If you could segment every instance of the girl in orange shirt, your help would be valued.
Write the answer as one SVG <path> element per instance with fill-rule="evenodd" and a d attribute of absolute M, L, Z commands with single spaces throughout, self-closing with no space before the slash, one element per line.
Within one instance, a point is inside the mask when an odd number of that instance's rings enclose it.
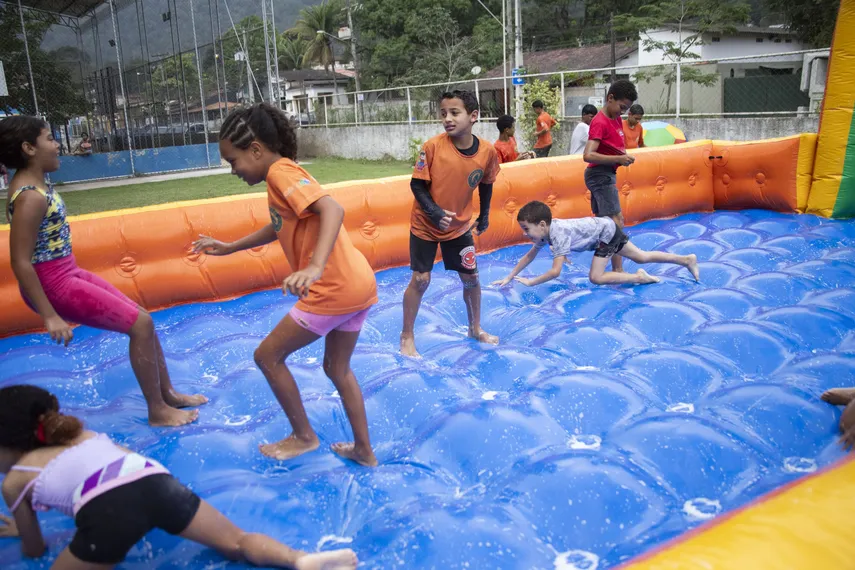
<path fill-rule="evenodd" d="M 295 381 L 285 362 L 288 356 L 322 337 L 326 337 L 323 369 L 338 391 L 354 433 L 354 443 L 333 443 L 330 448 L 337 454 L 367 466 L 378 464 L 370 444 L 364 402 L 358 382 L 350 366 L 351 357 L 370 306 L 377 302 L 375 275 L 365 257 L 354 247 L 342 225 L 344 210 L 312 177 L 295 162 L 297 151 L 296 136 L 284 114 L 273 106 L 263 103 L 230 114 L 222 125 L 219 144 L 221 156 L 232 166 L 232 173 L 252 186 L 266 180 L 271 224 L 232 243 L 225 243 L 203 235 L 194 244 L 194 250 L 212 255 L 225 255 L 267 244 L 278 239 L 293 273 L 283 281 L 283 291 L 299 297 L 297 303 L 255 351 L 254 358 L 290 421 L 292 433 L 281 441 L 260 446 L 262 454 L 277 459 L 289 459 L 318 448 L 319 440 L 309 422 Z"/>

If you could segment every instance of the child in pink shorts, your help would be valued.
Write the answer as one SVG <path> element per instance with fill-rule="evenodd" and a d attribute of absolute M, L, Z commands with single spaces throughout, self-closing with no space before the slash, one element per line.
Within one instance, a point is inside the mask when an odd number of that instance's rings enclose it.
<path fill-rule="evenodd" d="M 309 422 L 295 381 L 285 362 L 288 356 L 321 337 L 325 337 L 324 371 L 337 388 L 353 430 L 354 443 L 334 443 L 330 448 L 337 454 L 367 466 L 375 466 L 377 462 L 370 443 L 364 403 L 359 385 L 350 366 L 351 357 L 370 306 L 377 303 L 376 282 L 373 270 L 363 255 L 354 247 L 342 225 L 344 210 L 306 171 L 296 164 L 296 136 L 284 114 L 273 106 L 264 103 L 231 113 L 222 125 L 219 142 L 221 156 L 233 167 L 231 172 L 252 186 L 266 180 L 271 223 L 260 230 L 232 243 L 224 243 L 203 235 L 194 245 L 195 250 L 212 255 L 223 255 L 263 245 L 278 239 L 294 272 L 283 282 L 283 290 L 298 297 L 298 301 L 289 313 L 264 340 L 255 352 L 255 361 L 264 374 L 290 421 L 292 433 L 281 441 L 261 446 L 262 454 L 278 459 L 289 459 L 317 448 L 320 442 Z"/>
<path fill-rule="evenodd" d="M 66 345 L 74 338 L 70 322 L 126 334 L 130 337 L 130 358 L 133 369 L 147 403 L 149 423 L 155 426 L 180 426 L 196 420 L 199 411 L 179 409 L 207 403 L 205 396 L 180 394 L 173 388 L 161 346 L 156 334 L 151 315 L 103 279 L 78 267 L 72 252 L 72 242 L 64 201 L 51 185 L 45 183 L 45 174 L 59 169 L 59 148 L 47 123 L 37 117 L 17 116 L 0 121 L 0 163 L 16 171 L 9 185 L 7 200 L 7 217 L 11 224 L 10 248 L 12 269 L 18 281 L 22 296 L 27 305 L 43 318 L 45 327 L 53 340 Z"/>

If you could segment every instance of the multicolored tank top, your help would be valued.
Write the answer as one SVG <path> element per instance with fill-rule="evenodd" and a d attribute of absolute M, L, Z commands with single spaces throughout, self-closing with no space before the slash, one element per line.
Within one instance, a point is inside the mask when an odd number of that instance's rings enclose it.
<path fill-rule="evenodd" d="M 9 201 L 8 212 L 10 221 L 14 213 L 14 202 L 24 191 L 33 190 L 43 195 L 47 202 L 47 210 L 39 228 L 37 240 L 32 258 L 32 264 L 42 263 L 69 256 L 72 252 L 72 245 L 70 228 L 66 218 L 66 207 L 61 197 L 54 189 L 52 185 L 48 185 L 47 191 L 35 186 L 29 185 L 20 188 L 14 192 Z"/>

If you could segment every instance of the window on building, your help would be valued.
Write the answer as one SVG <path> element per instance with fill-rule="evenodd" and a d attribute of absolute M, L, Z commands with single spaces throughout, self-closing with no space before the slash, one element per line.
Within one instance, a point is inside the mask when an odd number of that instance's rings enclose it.
<path fill-rule="evenodd" d="M 785 43 L 792 43 L 792 39 L 788 38 L 785 41 Z"/>
<path fill-rule="evenodd" d="M 712 43 L 719 43 L 721 40 L 721 38 L 716 36 L 713 36 L 711 40 L 712 40 Z"/>
<path fill-rule="evenodd" d="M 763 43 L 763 38 L 761 37 L 757 37 L 756 39 L 756 43 Z"/>

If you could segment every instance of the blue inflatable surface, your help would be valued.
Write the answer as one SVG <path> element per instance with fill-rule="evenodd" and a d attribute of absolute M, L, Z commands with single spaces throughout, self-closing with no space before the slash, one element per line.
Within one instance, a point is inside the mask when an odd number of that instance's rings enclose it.
<path fill-rule="evenodd" d="M 163 462 L 183 481 L 246 529 L 265 532 L 295 547 L 310 550 L 350 547 L 358 552 L 363 568 L 606 569 L 843 456 L 835 442 L 839 410 L 818 400 L 823 389 L 855 383 L 855 224 L 812 217 L 751 211 L 693 215 L 629 228 L 630 239 L 642 248 L 697 253 L 703 282 L 696 285 L 682 267 L 651 265 L 646 269 L 664 278 L 661 284 L 637 287 L 597 287 L 586 281 L 591 254 L 579 255 L 558 281 L 533 288 L 484 289 L 484 327 L 503 339 L 497 348 L 466 340 L 466 317 L 458 277 L 436 268 L 417 323 L 417 344 L 425 359 L 412 361 L 397 355 L 402 297 L 410 272 L 402 268 L 378 273 L 380 303 L 371 313 L 352 362 L 365 394 L 371 433 L 381 466 L 373 470 L 343 462 L 325 446 L 351 436 L 340 400 L 321 370 L 322 342 L 306 348 L 290 361 L 312 422 L 324 444 L 318 451 L 283 464 L 260 456 L 257 445 L 286 436 L 290 427 L 252 357 L 254 349 L 294 302 L 274 290 L 227 302 L 184 306 L 156 313 L 155 319 L 176 385 L 211 396 L 198 424 L 179 430 L 152 430 L 145 424 L 145 406 L 127 360 L 125 337 L 81 328 L 69 349 L 52 346 L 43 334 L 0 340 L 0 384 L 35 383 L 56 393 L 66 409 L 84 418 L 89 426 Z M 236 568 L 211 551 L 155 531 L 132 551 L 123 568 Z M 18 541 L 0 538 L 0 559 L 6 569 L 45 568 L 72 537 L 73 521 L 51 512 L 41 518 L 51 554 L 38 562 L 22 562 Z M 519 245 L 479 258 L 483 284 L 504 276 L 527 249 Z M 544 252 L 527 273 L 544 272 L 552 263 Z"/>

